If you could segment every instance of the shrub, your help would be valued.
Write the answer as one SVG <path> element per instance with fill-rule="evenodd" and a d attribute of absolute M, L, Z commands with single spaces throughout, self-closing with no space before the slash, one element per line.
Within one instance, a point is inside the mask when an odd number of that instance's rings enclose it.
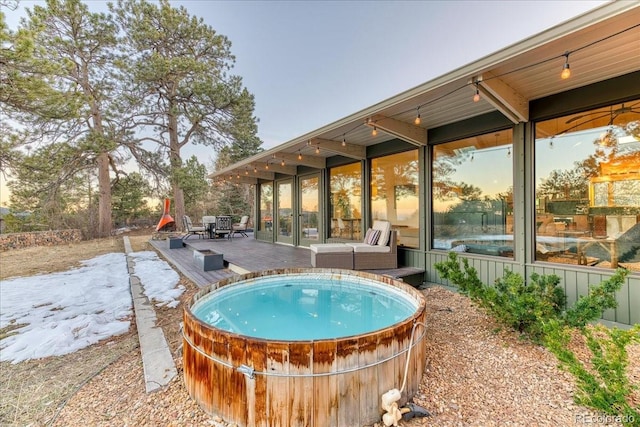
<path fill-rule="evenodd" d="M 600 317 L 605 310 L 616 307 L 615 292 L 621 288 L 628 273 L 625 269 L 618 269 L 612 277 L 589 289 L 589 294 L 581 297 L 573 306 L 563 312 L 565 301 L 564 291 L 558 285 L 561 279 L 554 275 L 543 276 L 533 273 L 527 285 L 520 274 L 506 270 L 503 278 L 496 280 L 495 288 L 485 285 L 479 280 L 476 270 L 469 266 L 467 258 L 459 262 L 455 253 L 450 252 L 447 261 L 434 264 L 440 275 L 458 287 L 460 291 L 487 308 L 497 319 L 538 342 L 543 342 L 550 351 L 555 354 L 562 367 L 574 376 L 579 389 L 575 397 L 576 403 L 588 406 L 612 415 L 620 416 L 626 426 L 637 425 L 640 415 L 637 408 L 632 407 L 626 399 L 637 386 L 630 383 L 626 375 L 628 363 L 627 346 L 631 341 L 640 342 L 640 325 L 635 325 L 631 330 L 625 331 L 615 329 L 609 330 L 601 326 L 595 327 L 594 331 L 584 326 Z M 578 328 L 585 338 L 590 353 L 590 370 L 581 362 L 570 348 L 571 328 Z"/>
<path fill-rule="evenodd" d="M 617 308 L 617 303 L 615 299 L 615 292 L 620 290 L 629 272 L 627 270 L 619 268 L 612 277 L 598 285 L 590 287 L 588 295 L 580 297 L 578 301 L 566 312 L 564 319 L 569 326 L 579 327 L 583 327 L 588 323 L 599 318 L 606 309 Z"/>
<path fill-rule="evenodd" d="M 535 273 L 531 275 L 530 282 L 526 285 L 522 276 L 506 269 L 504 277 L 496 280 L 495 288 L 487 288 L 485 305 L 489 304 L 491 309 L 498 319 L 512 328 L 519 332 L 528 334 L 530 338 L 537 341 L 542 337 L 542 325 L 550 319 L 557 318 L 565 307 L 565 295 L 563 290 L 558 286 L 560 279 L 557 275 L 541 276 Z"/>
<path fill-rule="evenodd" d="M 590 361 L 593 369 L 589 369 L 575 355 L 570 349 L 569 344 L 571 339 L 570 328 L 557 319 L 545 324 L 545 345 L 558 359 L 562 368 L 569 372 L 575 377 L 578 390 L 575 396 L 576 403 L 594 408 L 608 414 L 621 417 L 624 425 L 635 425 L 640 419 L 640 413 L 637 408 L 632 407 L 627 400 L 633 389 L 638 387 L 630 383 L 626 373 L 628 361 L 627 345 L 633 341 L 640 342 L 640 325 L 635 325 L 631 330 L 608 329 L 600 325 L 593 329 L 585 328 L 581 330 L 586 339 L 587 346 L 591 353 Z"/>
<path fill-rule="evenodd" d="M 435 267 L 442 277 L 448 280 L 457 286 L 459 290 L 489 310 L 498 319 L 505 324 L 521 333 L 525 333 L 535 340 L 540 340 L 543 322 L 551 318 L 559 316 L 565 304 L 565 296 L 563 290 L 557 286 L 561 279 L 556 275 L 544 276 L 532 274 L 530 283 L 526 285 L 522 275 L 505 269 L 504 277 L 496 280 L 495 287 L 486 286 L 479 279 L 475 268 L 469 266 L 468 260 L 464 257 L 460 263 L 456 253 L 450 252 L 447 260 L 441 263 L 436 263 Z"/>
<path fill-rule="evenodd" d="M 455 252 L 450 252 L 447 260 L 440 263 L 435 263 L 435 268 L 442 277 L 457 286 L 461 293 L 468 295 L 473 299 L 477 300 L 482 298 L 485 287 L 478 277 L 477 270 L 469 265 L 467 258 L 462 259 L 464 271 L 461 270 L 459 261 Z"/>

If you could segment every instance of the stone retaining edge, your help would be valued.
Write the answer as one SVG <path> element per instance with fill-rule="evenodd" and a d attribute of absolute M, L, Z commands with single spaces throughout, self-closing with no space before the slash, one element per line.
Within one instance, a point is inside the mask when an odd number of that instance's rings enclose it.
<path fill-rule="evenodd" d="M 138 277 L 134 275 L 134 259 L 128 255 L 133 252 L 128 236 L 123 237 L 129 272 L 131 290 L 143 364 L 146 392 L 150 393 L 158 390 L 169 384 L 171 380 L 177 376 L 177 370 L 162 329 L 156 325 L 157 318 L 153 306 L 143 292 L 143 287 Z"/>

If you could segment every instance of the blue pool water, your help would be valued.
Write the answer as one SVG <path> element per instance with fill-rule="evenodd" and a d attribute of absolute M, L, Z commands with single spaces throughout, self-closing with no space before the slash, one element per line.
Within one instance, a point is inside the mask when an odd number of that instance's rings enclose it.
<path fill-rule="evenodd" d="M 191 310 L 196 317 L 217 328 L 242 335 L 265 339 L 290 341 L 328 339 L 362 334 L 388 327 L 414 314 L 419 304 L 408 294 L 390 285 L 356 276 L 352 276 L 312 273 L 304 274 L 269 276 L 257 278 L 222 287 L 209 293 L 192 306 Z"/>

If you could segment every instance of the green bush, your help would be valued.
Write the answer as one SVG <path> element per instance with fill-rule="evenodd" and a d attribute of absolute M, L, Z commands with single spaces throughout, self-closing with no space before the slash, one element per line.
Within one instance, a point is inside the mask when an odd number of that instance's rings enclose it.
<path fill-rule="evenodd" d="M 588 323 L 599 318 L 606 309 L 612 309 L 617 307 L 617 303 L 615 299 L 615 292 L 620 290 L 629 272 L 624 269 L 617 269 L 615 273 L 612 277 L 598 285 L 594 286 L 589 289 L 589 294 L 585 296 L 581 296 L 574 306 L 567 310 L 564 320 L 570 326 L 579 327 L 583 327 Z"/>
<path fill-rule="evenodd" d="M 497 279 L 494 287 L 483 284 L 478 276 L 477 270 L 469 265 L 468 259 L 464 258 L 460 261 L 456 253 L 450 252 L 447 261 L 434 264 L 441 277 L 456 285 L 460 291 L 491 311 L 494 316 L 517 331 L 528 335 L 535 340 L 540 339 L 544 323 L 555 318 L 570 326 L 583 327 L 588 323 L 597 320 L 605 310 L 617 307 L 614 293 L 620 290 L 629 272 L 624 269 L 617 269 L 612 277 L 598 285 L 591 286 L 588 295 L 581 296 L 577 302 L 565 312 L 561 311 L 565 304 L 565 293 L 559 286 L 560 278 L 554 275 L 540 275 L 533 273 L 528 284 L 520 274 L 506 270 L 503 278 Z"/>
<path fill-rule="evenodd" d="M 541 276 L 535 273 L 531 275 L 530 282 L 526 285 L 522 276 L 506 269 L 504 277 L 496 280 L 495 287 L 488 287 L 485 292 L 486 298 L 485 302 L 498 319 L 518 332 L 527 334 L 533 340 L 539 340 L 542 335 L 542 325 L 550 319 L 557 318 L 565 307 L 565 295 L 563 290 L 558 286 L 560 279 L 557 275 Z"/>
<path fill-rule="evenodd" d="M 589 370 L 575 355 L 569 348 L 571 328 L 558 320 L 553 320 L 545 325 L 545 346 L 558 358 L 561 367 L 572 374 L 575 378 L 578 389 L 575 396 L 576 403 L 594 408 L 607 414 L 621 417 L 624 425 L 637 426 L 640 422 L 640 412 L 629 404 L 627 398 L 637 386 L 630 383 L 626 374 L 626 368 L 628 364 L 628 356 L 626 348 L 633 341 L 640 342 L 640 325 L 635 325 L 631 330 L 608 329 L 600 325 L 592 330 L 588 328 L 581 329 L 591 354 L 590 360 L 593 368 Z"/>
<path fill-rule="evenodd" d="M 456 286 L 457 286 L 461 293 L 468 295 L 475 300 L 482 299 L 485 287 L 478 277 L 477 270 L 469 265 L 467 258 L 462 259 L 464 271 L 460 269 L 460 263 L 455 252 L 450 252 L 447 260 L 443 262 L 434 264 L 436 269 L 442 278 L 448 280 Z"/>
<path fill-rule="evenodd" d="M 484 285 L 478 277 L 476 269 L 470 266 L 466 257 L 459 261 L 456 253 L 450 252 L 447 260 L 441 263 L 436 263 L 435 267 L 441 276 L 457 286 L 459 290 L 487 309 L 498 319 L 505 324 L 521 333 L 526 334 L 533 340 L 540 340 L 543 321 L 559 316 L 565 304 L 565 294 L 559 286 L 560 278 L 554 275 L 546 276 L 541 276 L 536 273 L 532 274 L 530 283 L 526 285 L 522 275 L 505 269 L 505 277 L 497 279 L 494 287 Z"/>
<path fill-rule="evenodd" d="M 622 418 L 625 425 L 636 426 L 640 420 L 640 412 L 628 403 L 627 398 L 637 386 L 630 384 L 626 374 L 628 364 L 627 345 L 633 341 L 640 342 L 640 325 L 636 325 L 630 330 L 607 329 L 601 326 L 595 328 L 595 333 L 589 328 L 584 328 L 588 323 L 597 320 L 605 310 L 617 307 L 614 293 L 620 290 L 628 274 L 628 270 L 618 269 L 612 277 L 598 285 L 591 286 L 588 295 L 583 296 L 571 307 L 564 312 L 565 293 L 558 285 L 560 281 L 558 276 L 532 274 L 529 283 L 525 284 L 523 277 L 506 269 L 503 278 L 497 279 L 494 288 L 481 283 L 475 269 L 470 267 L 467 259 L 458 260 L 457 255 L 451 251 L 447 260 L 434 265 L 440 275 L 458 287 L 460 291 L 487 309 L 500 321 L 537 342 L 542 342 L 558 359 L 562 367 L 575 377 L 579 390 L 575 397 L 576 402 Z M 584 336 L 591 355 L 590 362 L 593 369 L 587 369 L 570 349 L 571 328 L 578 328 Z"/>

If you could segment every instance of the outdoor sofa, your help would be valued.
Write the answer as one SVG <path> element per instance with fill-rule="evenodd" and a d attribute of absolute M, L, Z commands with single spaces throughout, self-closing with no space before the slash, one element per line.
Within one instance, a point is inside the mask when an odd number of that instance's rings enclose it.
<path fill-rule="evenodd" d="M 334 243 L 314 244 L 310 245 L 312 266 L 318 268 L 339 268 L 361 270 L 386 269 L 397 268 L 397 232 L 390 229 L 391 225 L 388 221 L 374 221 L 373 227 L 367 231 L 363 242 Z"/>

